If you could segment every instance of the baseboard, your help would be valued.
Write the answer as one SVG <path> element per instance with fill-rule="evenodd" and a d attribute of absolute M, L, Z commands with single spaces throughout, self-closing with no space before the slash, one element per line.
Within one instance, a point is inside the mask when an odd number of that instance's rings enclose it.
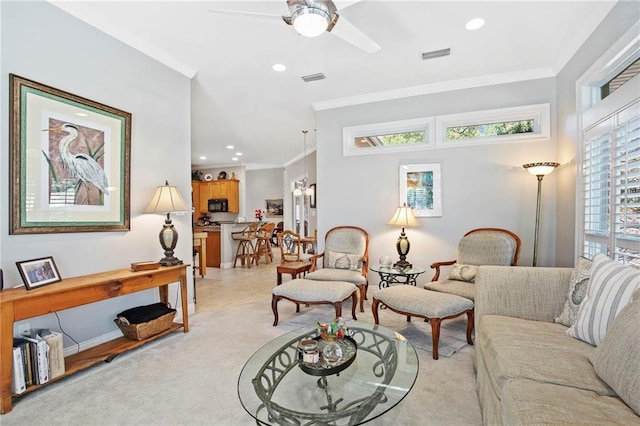
<path fill-rule="evenodd" d="M 123 336 L 122 332 L 118 329 L 113 331 L 79 343 L 64 348 L 64 356 L 66 357 L 102 344 Z M 195 313 L 195 304 L 191 302 L 188 306 L 188 317 Z M 182 312 L 181 307 L 176 309 L 176 322 L 181 322 L 182 316 Z"/>

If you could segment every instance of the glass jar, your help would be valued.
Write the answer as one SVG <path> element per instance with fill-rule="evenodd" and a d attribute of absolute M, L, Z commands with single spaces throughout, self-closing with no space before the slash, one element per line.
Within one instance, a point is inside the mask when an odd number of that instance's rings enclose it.
<path fill-rule="evenodd" d="M 299 345 L 299 349 L 302 355 L 302 362 L 310 364 L 316 364 L 319 360 L 319 353 L 317 341 L 309 339 L 300 341 Z"/>

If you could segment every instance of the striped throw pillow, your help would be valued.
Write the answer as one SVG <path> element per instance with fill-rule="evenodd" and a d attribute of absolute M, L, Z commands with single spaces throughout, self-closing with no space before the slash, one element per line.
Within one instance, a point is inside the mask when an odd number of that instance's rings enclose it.
<path fill-rule="evenodd" d="M 567 334 L 596 346 L 599 345 L 618 313 L 630 302 L 633 292 L 640 287 L 640 270 L 628 265 L 624 265 L 614 261 L 602 254 L 598 254 L 594 257 L 591 272 L 591 278 L 586 296 L 580 305 L 575 325 L 567 329 Z"/>

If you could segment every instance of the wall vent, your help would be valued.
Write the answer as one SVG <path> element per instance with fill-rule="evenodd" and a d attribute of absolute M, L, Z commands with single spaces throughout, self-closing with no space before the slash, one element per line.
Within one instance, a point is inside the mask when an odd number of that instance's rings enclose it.
<path fill-rule="evenodd" d="M 448 48 L 444 49 L 427 52 L 422 53 L 422 59 L 425 60 L 450 55 L 451 49 Z"/>
<path fill-rule="evenodd" d="M 318 74 L 313 74 L 301 77 L 303 80 L 304 81 L 308 83 L 309 82 L 320 80 L 322 80 L 326 78 L 323 73 L 316 73 Z"/>

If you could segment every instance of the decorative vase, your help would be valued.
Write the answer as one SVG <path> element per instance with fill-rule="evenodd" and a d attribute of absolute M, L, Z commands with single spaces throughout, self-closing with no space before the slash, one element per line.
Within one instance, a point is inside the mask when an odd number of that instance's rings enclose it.
<path fill-rule="evenodd" d="M 388 256 L 381 256 L 379 260 L 380 265 L 386 267 L 390 267 L 392 264 L 392 259 Z"/>
<path fill-rule="evenodd" d="M 343 355 L 341 345 L 335 340 L 325 340 L 322 351 L 323 358 L 330 364 L 334 364 L 340 361 Z"/>

